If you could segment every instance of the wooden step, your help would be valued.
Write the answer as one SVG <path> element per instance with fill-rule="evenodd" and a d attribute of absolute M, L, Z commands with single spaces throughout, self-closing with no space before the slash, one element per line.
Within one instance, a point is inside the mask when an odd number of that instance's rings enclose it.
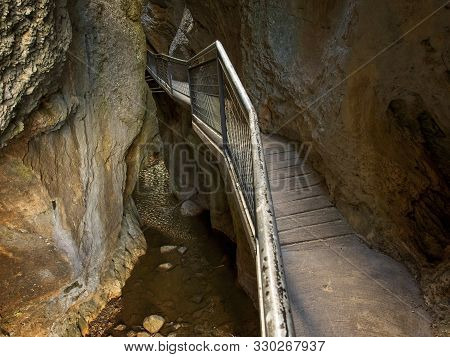
<path fill-rule="evenodd" d="M 302 164 L 295 165 L 277 169 L 274 169 L 268 170 L 268 176 L 271 178 L 281 178 L 292 177 L 297 175 L 301 175 L 313 172 L 313 171 L 310 165 L 307 165 L 302 163 Z"/>
<path fill-rule="evenodd" d="M 277 225 L 279 232 L 290 230 L 301 227 L 313 225 L 323 223 L 331 222 L 339 220 L 343 218 L 336 208 L 332 207 L 306 212 L 301 213 L 282 218 L 277 219 Z"/>
<path fill-rule="evenodd" d="M 304 163 L 304 160 L 299 156 L 294 156 L 296 157 L 292 157 L 285 160 L 274 160 L 268 159 L 266 156 L 266 166 L 268 171 L 270 171 L 284 168 L 288 168 L 288 167 L 300 165 Z"/>
<path fill-rule="evenodd" d="M 297 228 L 285 231 L 279 232 L 279 236 L 281 245 L 291 244 L 306 241 L 310 241 L 334 237 L 340 236 L 348 234 L 353 233 L 351 227 L 344 220 L 340 219 L 335 221 L 323 223 L 302 227 Z"/>
<path fill-rule="evenodd" d="M 322 195 L 315 197 L 307 198 L 297 201 L 291 201 L 286 203 L 282 203 L 276 204 L 274 208 L 275 214 L 277 220 L 282 217 L 290 216 L 296 214 L 310 211 L 324 208 L 333 206 L 327 197 Z"/>
<path fill-rule="evenodd" d="M 278 161 L 293 160 L 291 159 L 301 160 L 299 153 L 295 150 L 290 150 L 292 151 L 280 152 L 265 152 L 265 156 L 266 162 L 270 163 L 270 164 L 274 163 Z"/>
<path fill-rule="evenodd" d="M 265 153 L 269 153 L 284 152 L 289 151 L 296 150 L 300 148 L 300 145 L 299 145 L 295 143 L 281 143 L 273 142 L 271 143 L 264 143 L 263 146 Z"/>
<path fill-rule="evenodd" d="M 314 172 L 304 175 L 302 175 L 280 179 L 274 178 L 276 179 L 269 179 L 271 190 L 273 192 L 278 192 L 299 190 L 302 191 L 309 187 L 314 186 L 322 182 L 323 180 L 321 176 Z"/>
<path fill-rule="evenodd" d="M 321 195 L 326 195 L 326 191 L 320 183 L 316 185 L 310 186 L 302 190 L 286 191 L 277 191 L 279 192 L 272 191 L 272 196 L 274 204 L 275 205 L 288 202 L 301 200 L 302 199 L 313 197 Z"/>

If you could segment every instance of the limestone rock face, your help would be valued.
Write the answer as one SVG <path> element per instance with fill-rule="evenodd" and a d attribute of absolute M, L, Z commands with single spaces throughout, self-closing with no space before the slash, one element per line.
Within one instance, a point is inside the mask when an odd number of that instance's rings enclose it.
<path fill-rule="evenodd" d="M 117 0 L 103 3 L 85 0 L 68 2 L 44 0 L 28 6 L 26 2 L 7 2 L 1 5 L 0 80 L 6 86 L 0 90 L 1 131 L 4 138 L 12 125 L 21 126 L 21 131 L 9 136 L 8 145 L 0 150 L 0 301 L 0 328 L 12 335 L 78 335 L 110 298 L 117 296 L 137 259 L 145 250 L 146 245 L 131 196 L 141 162 L 149 148 L 145 144 L 158 136 L 154 103 L 144 79 L 145 65 L 145 37 L 139 21 L 141 2 Z M 40 288 L 29 289 L 30 280 Z"/>
<path fill-rule="evenodd" d="M 38 3 L 26 1 L 3 1 L 0 6 L 0 144 L 1 148 L 8 140 L 23 129 L 23 119 L 35 108 L 42 97 L 56 89 L 56 80 L 61 72 L 71 38 L 71 28 L 66 6 L 66 1 L 43 0 Z"/>
<path fill-rule="evenodd" d="M 436 316 L 448 317 L 449 261 L 449 180 L 450 136 L 449 40 L 448 19 L 450 8 L 435 0 L 425 1 L 411 8 L 409 1 L 348 2 L 288 0 L 281 5 L 277 1 L 233 0 L 218 3 L 189 1 L 149 0 L 149 6 L 178 7 L 178 14 L 188 11 L 192 19 L 188 32 L 183 35 L 188 41 L 176 41 L 176 26 L 183 27 L 182 16 L 154 18 L 151 38 L 164 38 L 165 46 L 154 45 L 158 50 L 167 51 L 173 39 L 179 48 L 170 48 L 173 54 L 193 54 L 217 39 L 223 43 L 258 112 L 263 131 L 277 133 L 307 144 L 311 151 L 309 158 L 325 178 L 333 199 L 355 229 L 364 236 L 368 243 L 405 263 L 415 273 Z M 164 30 L 168 22 L 172 29 L 170 34 Z M 237 16 L 223 16 L 231 12 Z"/>
<path fill-rule="evenodd" d="M 148 38 L 151 45 L 159 52 L 168 53 L 172 38 L 176 35 L 180 21 L 183 15 L 184 8 L 180 2 L 162 0 L 164 1 L 147 1 L 144 5 L 142 16 L 142 21 L 145 33 Z"/>
<path fill-rule="evenodd" d="M 181 1 L 177 0 L 147 0 L 143 10 L 142 23 L 149 43 L 154 47 L 156 51 L 187 59 L 218 39 L 223 43 L 234 65 L 239 69 L 241 62 L 241 50 L 239 46 L 241 33 L 240 20 L 240 7 L 237 0 L 223 0 L 219 2 L 190 0 Z"/>

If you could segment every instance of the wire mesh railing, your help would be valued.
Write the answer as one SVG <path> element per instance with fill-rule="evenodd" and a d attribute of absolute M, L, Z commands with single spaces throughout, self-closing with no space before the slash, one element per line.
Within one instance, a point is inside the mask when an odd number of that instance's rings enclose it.
<path fill-rule="evenodd" d="M 160 54 L 156 54 L 150 51 L 147 51 L 147 69 L 154 78 L 165 90 L 173 94 L 176 92 L 184 96 L 189 97 L 189 78 L 187 61 Z"/>
<path fill-rule="evenodd" d="M 224 143 L 224 147 L 229 155 L 236 172 L 238 180 L 250 214 L 253 222 L 256 221 L 253 178 L 254 174 L 252 162 L 252 150 L 251 137 L 248 113 L 245 108 L 235 90 L 226 73 L 221 66 L 220 69 L 222 72 L 224 96 L 224 108 L 226 120 L 225 122 L 226 128 L 226 135 Z"/>
<path fill-rule="evenodd" d="M 152 77 L 157 77 L 156 60 L 156 55 L 149 51 L 147 51 L 147 68 L 149 72 L 154 76 Z"/>
<path fill-rule="evenodd" d="M 158 77 L 166 86 L 170 88 L 171 87 L 171 83 L 169 82 L 168 65 L 168 61 L 163 57 L 157 57 L 156 60 L 156 73 Z"/>
<path fill-rule="evenodd" d="M 195 56 L 186 61 L 148 51 L 147 59 L 148 63 L 147 68 L 149 72 L 165 91 L 174 97 L 190 105 L 193 117 L 221 136 L 221 149 L 239 195 L 243 197 L 242 210 L 248 211 L 248 223 L 252 228 L 255 250 L 258 284 L 259 306 L 261 321 L 261 336 L 294 336 L 294 330 L 285 281 L 278 235 L 258 122 L 255 110 L 221 43 L 217 41 Z"/>
<path fill-rule="evenodd" d="M 173 90 L 185 96 L 189 97 L 189 76 L 186 63 L 184 62 L 177 62 L 173 60 L 169 60 L 168 65 L 168 76 L 170 76 L 170 82 Z"/>
<path fill-rule="evenodd" d="M 217 65 L 217 59 L 215 58 L 201 64 L 193 66 L 189 68 L 190 90 L 190 96 L 192 109 L 192 113 L 206 124 L 220 134 L 222 132 L 221 123 L 219 92 L 219 87 Z"/>

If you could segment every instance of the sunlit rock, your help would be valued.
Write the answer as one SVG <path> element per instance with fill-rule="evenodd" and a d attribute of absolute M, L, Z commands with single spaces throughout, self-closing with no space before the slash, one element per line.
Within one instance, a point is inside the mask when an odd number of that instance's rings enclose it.
<path fill-rule="evenodd" d="M 147 317 L 146 317 L 143 322 L 143 326 L 149 333 L 154 334 L 158 332 L 161 329 L 165 322 L 164 318 L 158 315 L 151 315 Z"/>

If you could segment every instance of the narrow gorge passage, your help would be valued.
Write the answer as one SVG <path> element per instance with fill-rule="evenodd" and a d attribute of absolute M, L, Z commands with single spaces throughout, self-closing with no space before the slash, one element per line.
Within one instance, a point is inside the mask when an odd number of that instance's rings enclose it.
<path fill-rule="evenodd" d="M 138 332 L 145 333 L 142 323 L 146 316 L 157 314 L 165 318 L 166 322 L 159 333 L 165 336 L 258 336 L 258 314 L 250 299 L 237 284 L 235 266 L 235 246 L 228 238 L 209 227 L 209 218 L 207 214 L 191 217 L 181 215 L 180 210 L 181 201 L 177 200 L 169 191 L 169 175 L 163 161 L 158 159 L 150 159 L 140 172 L 138 185 L 134 197 L 148 246 L 147 252 L 137 263 L 123 289 L 121 297 L 110 302 L 90 326 L 91 336 L 135 336 Z"/>
<path fill-rule="evenodd" d="M 0 3 L 0 337 L 33 336 L 152 336 L 143 343 L 159 343 L 155 336 L 300 336 L 305 337 L 328 336 L 450 336 L 450 0 L 409 1 L 215 0 L 5 0 Z M 84 356 L 82 347 L 71 348 L 69 342 L 63 349 Z M 124 339 L 96 339 L 110 346 Z M 4 346 L 12 342 L 1 342 L 3 355 L 15 355 Z M 401 350 L 414 349 L 407 339 Z M 89 345 L 95 339 L 84 339 L 80 346 Z"/>

